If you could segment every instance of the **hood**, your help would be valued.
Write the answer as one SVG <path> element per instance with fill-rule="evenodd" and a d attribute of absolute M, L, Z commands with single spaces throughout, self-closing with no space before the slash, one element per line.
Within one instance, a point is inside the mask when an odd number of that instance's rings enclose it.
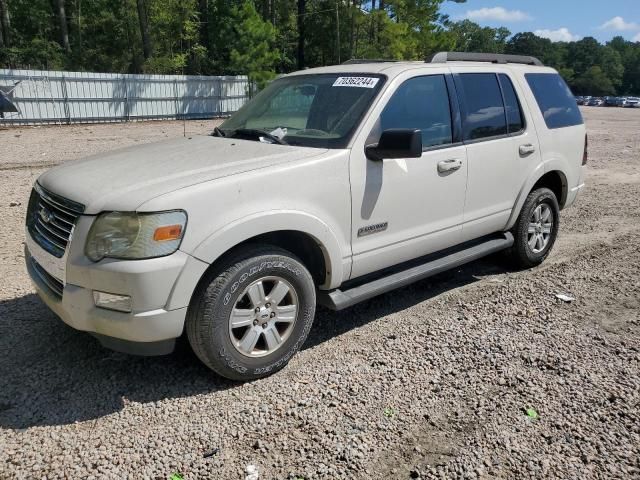
<path fill-rule="evenodd" d="M 178 189 L 232 175 L 312 157 L 327 152 L 322 149 L 262 143 L 257 141 L 230 139 L 207 136 L 197 136 L 190 138 L 181 138 L 127 148 L 93 156 L 88 158 L 69 162 L 45 172 L 37 181 L 47 190 L 85 205 L 85 214 L 95 214 L 105 210 L 131 211 L 152 198 Z"/>

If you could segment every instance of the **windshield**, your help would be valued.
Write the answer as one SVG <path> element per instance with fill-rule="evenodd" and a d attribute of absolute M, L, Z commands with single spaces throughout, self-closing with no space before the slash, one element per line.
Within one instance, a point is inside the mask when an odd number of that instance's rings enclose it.
<path fill-rule="evenodd" d="M 360 76 L 343 74 L 319 74 L 317 75 L 302 75 L 282 78 L 273 82 L 226 121 L 215 131 L 215 135 L 263 142 L 326 148 L 344 148 L 348 143 L 354 131 L 384 82 L 384 76 L 365 74 Z"/>

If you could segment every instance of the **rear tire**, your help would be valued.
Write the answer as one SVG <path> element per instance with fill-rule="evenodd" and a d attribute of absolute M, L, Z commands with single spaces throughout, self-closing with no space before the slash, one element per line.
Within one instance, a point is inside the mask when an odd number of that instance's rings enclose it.
<path fill-rule="evenodd" d="M 557 237 L 559 226 L 559 205 L 555 195 L 549 188 L 540 188 L 531 192 L 527 197 L 515 225 L 511 231 L 514 237 L 514 243 L 509 252 L 512 263 L 518 268 L 530 268 L 541 264 L 549 254 Z"/>
<path fill-rule="evenodd" d="M 314 283 L 311 275 L 302 263 L 290 252 L 271 246 L 250 245 L 239 250 L 225 260 L 202 280 L 195 293 L 187 313 L 186 328 L 189 343 L 200 360 L 219 375 L 234 380 L 247 381 L 267 376 L 283 368 L 304 343 L 311 327 L 315 313 L 316 300 Z"/>

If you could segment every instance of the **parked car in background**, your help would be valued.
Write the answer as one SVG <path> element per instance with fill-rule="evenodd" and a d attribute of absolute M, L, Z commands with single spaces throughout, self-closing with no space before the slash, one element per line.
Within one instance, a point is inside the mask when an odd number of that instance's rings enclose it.
<path fill-rule="evenodd" d="M 630 108 L 640 108 L 640 98 L 638 97 L 628 97 L 627 96 L 626 101 L 624 106 Z"/>
<path fill-rule="evenodd" d="M 617 104 L 619 99 L 617 98 L 619 97 L 610 96 L 606 96 L 608 97 L 604 97 L 604 106 L 611 107 L 619 106 Z"/>
<path fill-rule="evenodd" d="M 584 105 L 584 101 L 585 101 L 583 96 L 577 96 L 575 97 L 577 105 Z"/>
<path fill-rule="evenodd" d="M 601 98 L 595 97 L 591 97 L 593 98 L 590 98 L 586 104 L 586 105 L 591 106 L 601 106 L 604 104 L 604 100 Z"/>
<path fill-rule="evenodd" d="M 610 96 L 604 98 L 604 105 L 610 107 L 621 107 L 625 106 L 626 102 L 626 97 L 618 97 Z"/>

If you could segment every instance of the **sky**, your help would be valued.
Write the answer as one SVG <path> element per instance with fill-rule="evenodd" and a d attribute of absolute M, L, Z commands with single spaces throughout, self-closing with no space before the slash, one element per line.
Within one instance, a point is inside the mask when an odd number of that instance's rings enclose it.
<path fill-rule="evenodd" d="M 549 38 L 553 41 L 570 41 L 589 36 L 594 37 L 600 41 L 605 42 L 618 35 L 632 41 L 640 41 L 640 0 L 469 0 L 464 3 L 458 4 L 451 1 L 443 2 L 442 13 L 448 14 L 452 20 L 469 19 L 481 25 L 494 27 L 505 26 L 514 34 L 518 32 L 531 31 L 542 37 Z"/>

